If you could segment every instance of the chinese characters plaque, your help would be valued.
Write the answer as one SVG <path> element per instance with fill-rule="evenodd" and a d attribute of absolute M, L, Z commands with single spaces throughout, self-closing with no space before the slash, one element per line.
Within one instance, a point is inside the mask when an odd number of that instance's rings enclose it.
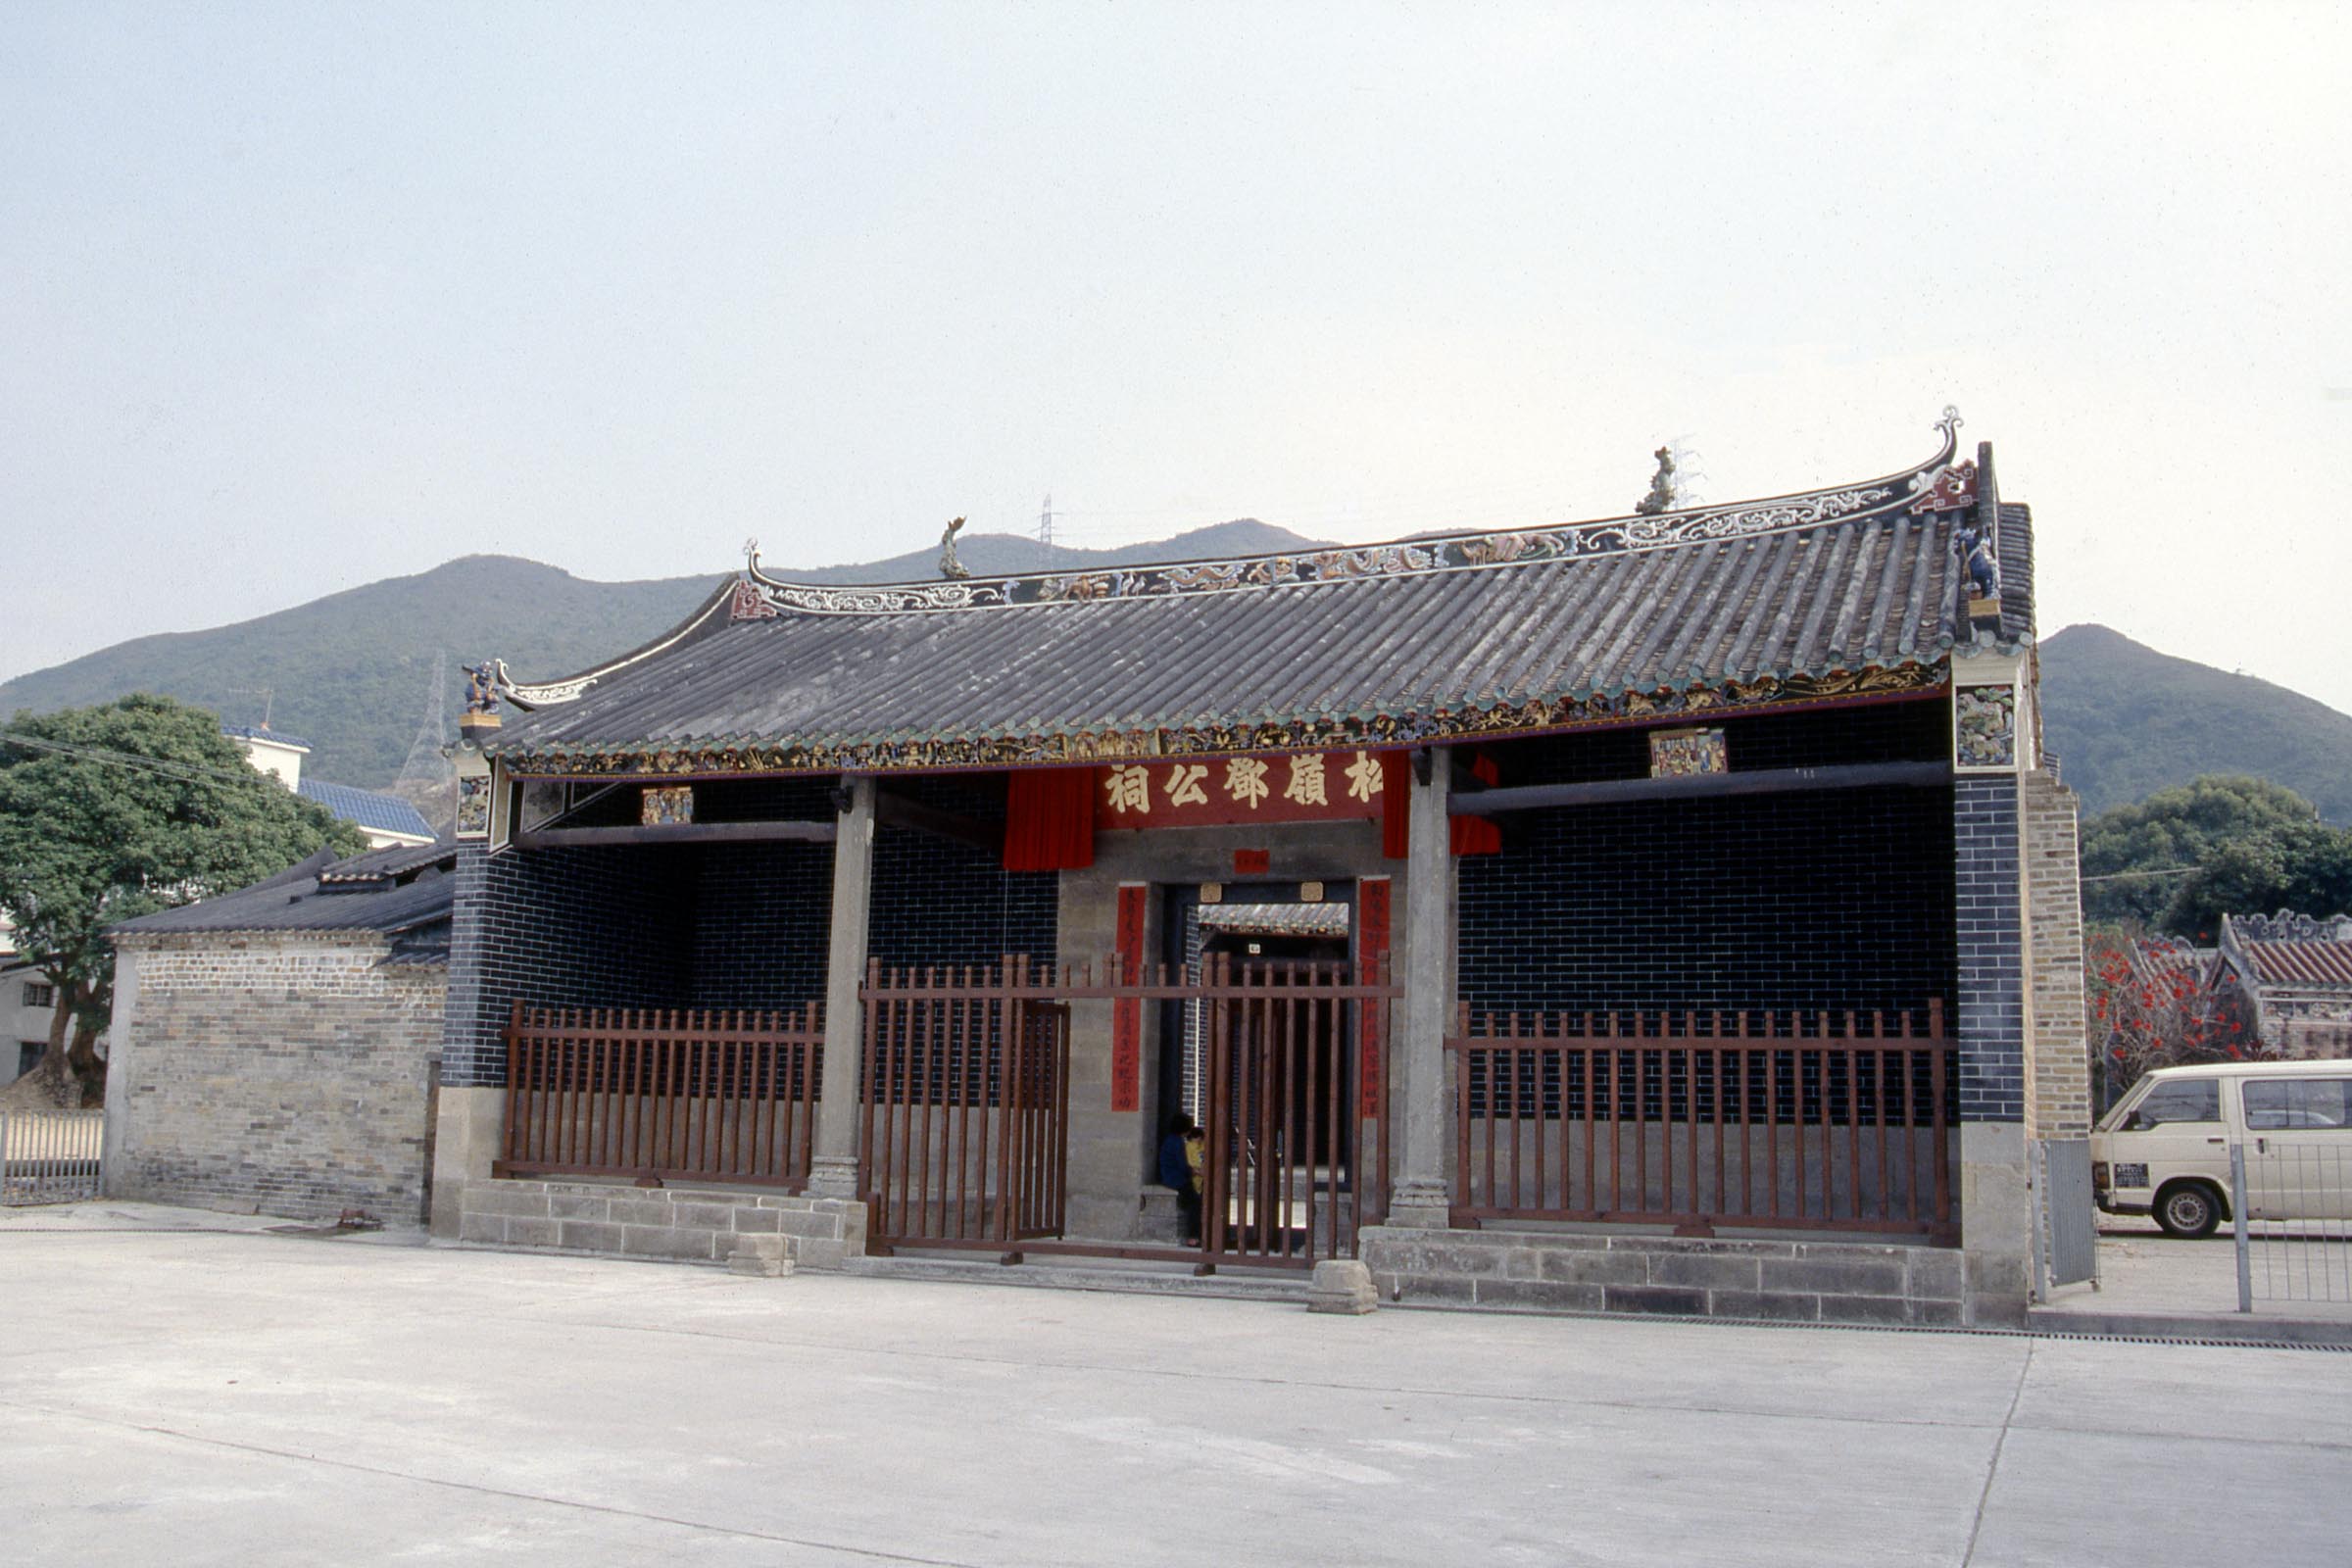
<path fill-rule="evenodd" d="M 1246 757 L 1117 765 L 1097 768 L 1097 826 L 1104 830 L 1374 818 L 1382 812 L 1385 784 L 1377 755 L 1365 750 L 1265 758 Z"/>

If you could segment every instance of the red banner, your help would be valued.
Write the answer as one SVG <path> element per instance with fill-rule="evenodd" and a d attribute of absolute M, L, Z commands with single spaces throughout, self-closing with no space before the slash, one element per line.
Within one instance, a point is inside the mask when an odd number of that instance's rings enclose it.
<path fill-rule="evenodd" d="M 1130 998 L 1113 1001 L 1111 1108 L 1115 1113 L 1139 1111 L 1142 1000 Z M 1116 953 L 1122 973 L 1114 978 L 1117 982 L 1139 977 L 1144 958 L 1149 891 L 1146 885 L 1122 884 L 1116 891 Z"/>
<path fill-rule="evenodd" d="M 1375 753 L 1356 751 L 1315 753 L 1285 757 L 1236 757 L 1198 761 L 1135 763 L 1096 768 L 1096 825 L 1099 829 L 1179 827 L 1248 823 L 1367 819 L 1380 815 L 1388 781 Z"/>
<path fill-rule="evenodd" d="M 1391 950 L 1392 910 L 1392 880 L 1384 877 L 1360 879 L 1357 886 L 1357 949 L 1359 976 L 1367 978 L 1386 972 Z M 1373 1001 L 1364 1005 L 1360 1047 L 1359 1083 L 1359 1114 L 1367 1119 L 1378 1116 L 1383 1088 L 1387 1004 Z"/>

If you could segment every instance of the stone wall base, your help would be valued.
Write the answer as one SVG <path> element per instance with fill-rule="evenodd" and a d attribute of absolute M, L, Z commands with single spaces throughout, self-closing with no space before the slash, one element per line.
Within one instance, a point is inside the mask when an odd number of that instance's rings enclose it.
<path fill-rule="evenodd" d="M 677 1187 L 658 1189 L 575 1179 L 469 1181 L 461 1193 L 456 1239 L 465 1244 L 725 1266 L 744 1256 L 805 1269 L 837 1270 L 865 1250 L 866 1212 L 863 1202 L 738 1188 Z"/>
<path fill-rule="evenodd" d="M 1488 1307 L 1505 1310 L 1644 1313 L 1774 1321 L 1956 1327 L 1967 1321 L 1962 1254 L 1956 1249 L 1919 1245 L 1772 1240 L 1696 1240 L 1650 1234 L 1487 1229 L 1435 1232 L 1419 1228 L 1372 1227 L 1361 1232 L 1361 1252 L 1382 1302 Z"/>

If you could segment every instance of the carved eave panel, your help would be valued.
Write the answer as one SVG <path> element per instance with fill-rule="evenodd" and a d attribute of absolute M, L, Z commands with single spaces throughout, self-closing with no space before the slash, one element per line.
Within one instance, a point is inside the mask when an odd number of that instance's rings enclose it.
<path fill-rule="evenodd" d="M 1357 749 L 1384 750 L 1680 721 L 1685 719 L 1931 697 L 1944 691 L 1948 668 L 1940 661 L 1820 675 L 1765 676 L 1716 687 L 1538 700 L 1484 709 L 1443 710 L 1430 713 L 1230 725 L 1163 726 L 1074 734 L 818 741 L 802 744 L 684 743 L 627 747 L 547 745 L 501 752 L 501 768 L 516 778 L 710 777 L 773 774 L 999 769 Z"/>

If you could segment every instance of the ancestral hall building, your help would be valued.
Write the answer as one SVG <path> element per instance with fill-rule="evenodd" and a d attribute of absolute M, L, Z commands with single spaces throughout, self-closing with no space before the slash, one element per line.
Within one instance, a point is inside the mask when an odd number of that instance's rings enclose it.
<path fill-rule="evenodd" d="M 2038 752 L 2030 515 L 1998 498 L 1988 445 L 1960 462 L 1949 410 L 1934 457 L 1886 476 L 1750 503 L 1254 558 L 984 578 L 858 587 L 798 585 L 747 563 L 672 632 L 588 671 L 541 682 L 485 664 L 467 733 L 433 1192 L 435 1229 L 471 1240 L 717 1259 L 969 1250 L 1012 1257 L 1079 1250 L 1271 1268 L 1360 1255 L 1386 1296 L 1500 1304 L 1934 1322 L 2016 1320 L 2029 1290 L 2029 1144 L 2086 1132 L 2073 804 Z M 1198 1214 L 1161 1184 L 1161 1141 L 1180 1117 L 1203 1127 Z"/>

